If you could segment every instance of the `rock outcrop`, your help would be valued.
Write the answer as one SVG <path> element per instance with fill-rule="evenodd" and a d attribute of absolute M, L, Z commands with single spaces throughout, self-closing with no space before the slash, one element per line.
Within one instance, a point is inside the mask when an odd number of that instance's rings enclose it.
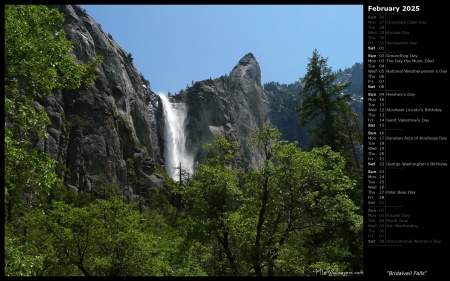
<path fill-rule="evenodd" d="M 135 171 L 144 181 L 144 186 L 154 186 L 160 184 L 160 178 L 154 174 L 154 164 L 164 162 L 160 146 L 163 122 L 157 122 L 163 118 L 158 96 L 150 90 L 149 83 L 133 65 L 132 56 L 121 48 L 83 9 L 76 5 L 49 5 L 49 8 L 56 8 L 65 15 L 64 29 L 67 37 L 73 42 L 72 56 L 79 62 L 86 62 L 101 54 L 104 58 L 97 70 L 95 84 L 90 87 L 73 91 L 56 91 L 44 104 L 52 122 L 48 129 L 49 137 L 45 140 L 41 140 L 35 145 L 39 149 L 47 152 L 58 161 L 57 171 L 65 174 L 66 185 L 77 191 L 89 190 L 100 175 L 104 175 L 106 179 L 117 184 L 125 195 L 133 196 L 133 191 L 128 183 L 127 172 L 127 160 L 132 158 Z"/>
<path fill-rule="evenodd" d="M 256 167 L 260 164 L 262 157 L 260 150 L 247 147 L 251 132 L 261 128 L 262 122 L 266 119 L 267 109 L 267 102 L 264 95 L 261 83 L 261 70 L 253 54 L 248 53 L 241 59 L 228 76 L 222 76 L 216 79 L 198 82 L 181 94 L 188 107 L 187 122 L 187 133 L 186 148 L 194 154 L 196 160 L 200 162 L 204 160 L 203 144 L 211 142 L 217 133 L 223 132 L 228 140 L 237 140 L 241 146 L 241 153 L 244 167 Z"/>

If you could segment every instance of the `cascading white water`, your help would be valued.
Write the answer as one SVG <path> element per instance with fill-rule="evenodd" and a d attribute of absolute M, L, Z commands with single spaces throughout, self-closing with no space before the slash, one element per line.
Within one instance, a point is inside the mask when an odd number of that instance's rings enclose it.
<path fill-rule="evenodd" d="M 193 158 L 186 150 L 185 145 L 186 138 L 185 133 L 185 121 L 187 113 L 186 106 L 184 103 L 171 103 L 168 97 L 163 94 L 159 94 L 162 101 L 164 116 L 164 127 L 165 125 L 164 134 L 165 139 L 164 152 L 165 163 L 164 161 L 165 169 L 169 176 L 175 180 L 179 181 L 180 173 L 180 162 L 181 164 L 181 168 L 192 176 L 194 163 Z"/>

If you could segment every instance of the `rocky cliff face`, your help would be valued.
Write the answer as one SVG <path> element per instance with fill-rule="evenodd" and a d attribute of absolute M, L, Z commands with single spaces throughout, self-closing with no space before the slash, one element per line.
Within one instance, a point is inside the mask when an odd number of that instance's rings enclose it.
<path fill-rule="evenodd" d="M 211 142 L 217 133 L 223 132 L 228 140 L 237 140 L 241 145 L 241 154 L 243 158 L 243 166 L 257 167 L 262 159 L 261 150 L 247 148 L 250 133 L 260 128 L 267 115 L 267 102 L 261 84 L 261 70 L 253 54 L 249 53 L 244 56 L 233 69 L 229 76 L 225 76 L 212 80 L 207 80 L 196 83 L 181 95 L 188 107 L 187 122 L 187 137 L 186 148 L 193 153 L 197 161 L 202 162 L 204 158 L 202 147 L 204 143 Z"/>
<path fill-rule="evenodd" d="M 68 38 L 73 42 L 72 54 L 77 61 L 84 62 L 94 59 L 99 54 L 105 58 L 98 68 L 95 84 L 89 88 L 65 92 L 55 92 L 43 106 L 46 107 L 52 123 L 48 128 L 49 136 L 45 141 L 41 140 L 36 144 L 37 148 L 47 152 L 58 161 L 58 172 L 65 173 L 66 184 L 77 191 L 90 190 L 93 182 L 102 174 L 121 188 L 123 193 L 132 196 L 133 191 L 127 184 L 127 159 L 133 159 L 135 172 L 145 181 L 144 186 L 159 186 L 161 179 L 153 173 L 155 163 L 162 163 L 162 156 L 160 147 L 162 127 L 162 112 L 158 102 L 159 97 L 150 90 L 149 83 L 134 66 L 130 55 L 126 52 L 82 9 L 76 5 L 51 5 L 50 8 L 56 8 L 65 15 L 64 29 Z"/>

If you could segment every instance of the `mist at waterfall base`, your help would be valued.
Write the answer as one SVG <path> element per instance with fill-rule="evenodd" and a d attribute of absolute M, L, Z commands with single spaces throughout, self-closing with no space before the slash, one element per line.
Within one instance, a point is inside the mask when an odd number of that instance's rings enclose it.
<path fill-rule="evenodd" d="M 191 175 L 193 174 L 194 166 L 194 161 L 193 156 L 191 156 L 185 148 L 186 138 L 186 133 L 185 122 L 187 114 L 187 109 L 185 103 L 172 103 L 166 95 L 162 93 L 158 93 L 161 99 L 163 108 L 164 118 L 164 166 L 165 170 L 172 179 L 179 181 L 180 177 L 180 162 L 181 164 L 181 168 Z"/>

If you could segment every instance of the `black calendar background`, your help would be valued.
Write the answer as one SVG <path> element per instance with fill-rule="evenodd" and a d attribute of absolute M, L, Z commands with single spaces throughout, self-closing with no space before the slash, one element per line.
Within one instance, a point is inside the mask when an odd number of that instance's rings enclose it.
<path fill-rule="evenodd" d="M 400 167 L 386 167 L 386 190 L 411 190 L 416 192 L 415 196 L 393 195 L 386 195 L 386 205 L 401 206 L 399 213 L 408 213 L 411 217 L 409 223 L 418 224 L 417 230 L 408 231 L 403 229 L 387 228 L 386 239 L 432 239 L 441 240 L 441 243 L 391 245 L 364 245 L 364 277 L 396 278 L 411 274 L 411 277 L 434 278 L 445 275 L 447 270 L 448 234 L 446 230 L 448 222 L 448 190 L 450 186 L 448 179 L 450 172 L 448 166 L 438 166 Z M 445 43 L 449 16 L 444 7 L 428 1 L 364 1 L 365 35 L 364 81 L 369 81 L 367 69 L 368 39 L 368 12 L 368 6 L 392 7 L 419 6 L 419 12 L 406 11 L 397 13 L 386 14 L 386 18 L 393 20 L 414 21 L 419 20 L 426 21 L 426 25 L 386 25 L 386 31 L 414 30 L 407 39 L 401 35 L 388 35 L 385 41 L 416 41 L 418 45 L 386 45 L 385 52 L 398 52 L 415 54 L 422 58 L 434 59 L 434 63 L 426 64 L 414 64 L 394 63 L 386 64 L 387 69 L 438 69 L 448 70 L 449 63 L 448 54 L 450 47 Z M 438 113 L 428 112 L 386 113 L 386 118 L 427 118 L 429 122 L 410 122 L 406 123 L 392 122 L 385 122 L 387 135 L 400 137 L 409 136 L 448 136 L 449 121 L 447 96 L 450 95 L 448 74 L 392 74 L 386 73 L 385 78 L 386 93 L 393 90 L 405 93 L 415 93 L 414 98 L 386 97 L 386 108 L 441 108 L 442 112 Z M 403 140 L 399 141 L 386 141 L 385 146 L 385 160 L 390 163 L 413 162 L 439 162 L 448 163 L 448 141 L 438 141 Z M 367 119 L 367 84 L 365 83 L 365 123 Z M 365 149 L 367 146 L 367 127 L 365 127 Z M 365 236 L 367 233 L 367 223 L 365 223 Z M 365 159 L 365 169 L 369 168 Z M 365 220 L 367 215 L 367 209 L 365 209 Z"/>

